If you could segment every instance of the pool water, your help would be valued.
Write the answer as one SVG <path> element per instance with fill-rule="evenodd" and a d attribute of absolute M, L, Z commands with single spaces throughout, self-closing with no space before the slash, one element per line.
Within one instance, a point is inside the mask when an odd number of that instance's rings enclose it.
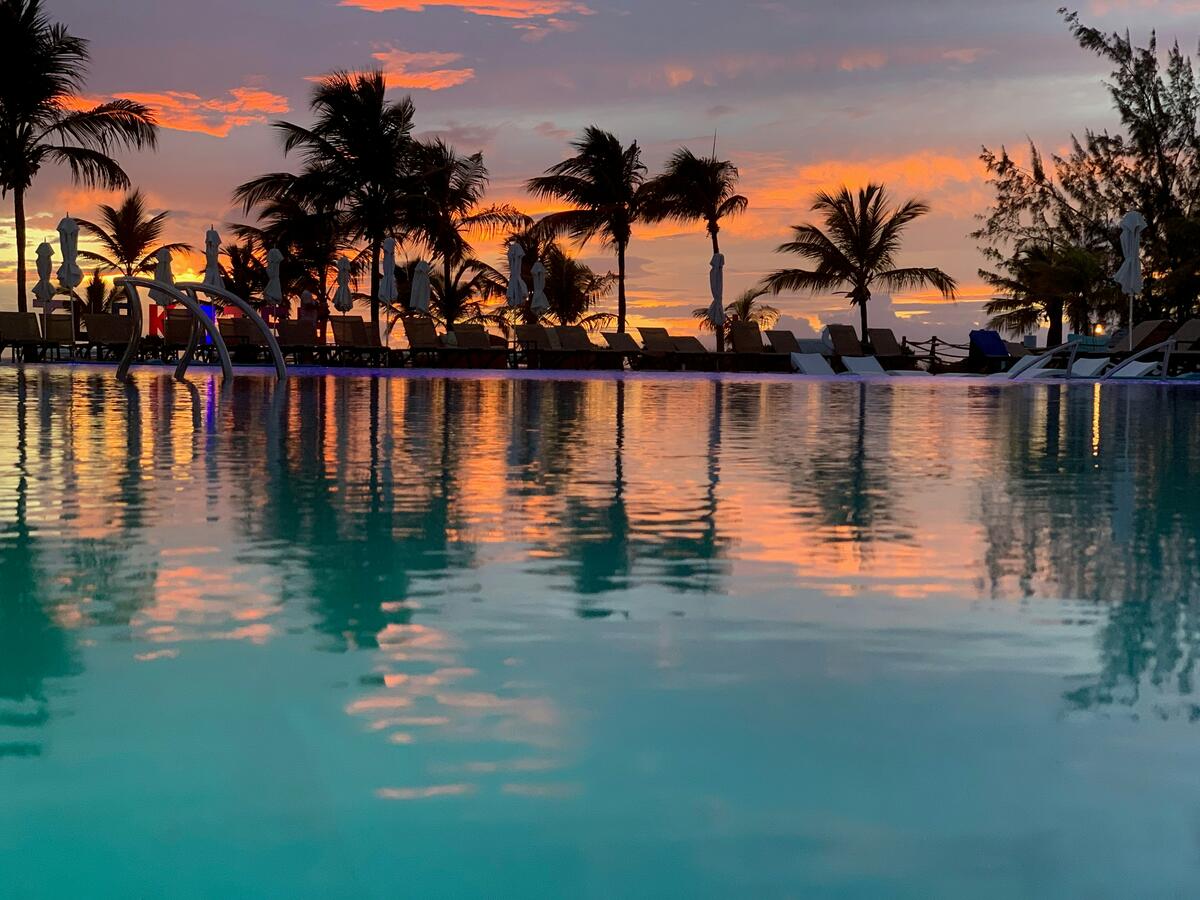
<path fill-rule="evenodd" d="M 226 388 L 201 371 L 186 385 L 147 371 L 123 387 L 103 368 L 0 368 L 0 894 L 6 897 L 1192 897 L 1200 880 L 1200 702 L 1194 683 L 1200 640 L 1200 394 L 1185 388 L 910 380 L 876 383 L 694 377 L 560 378 L 299 375 L 281 390 L 265 377 L 241 376 Z"/>

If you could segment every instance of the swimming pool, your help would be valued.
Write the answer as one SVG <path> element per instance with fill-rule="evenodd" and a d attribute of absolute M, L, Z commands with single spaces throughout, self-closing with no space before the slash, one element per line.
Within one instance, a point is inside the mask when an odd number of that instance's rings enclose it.
<path fill-rule="evenodd" d="M 266 377 L 239 378 L 225 391 L 201 372 L 187 386 L 144 371 L 125 387 L 100 368 L 0 368 L 0 880 L 6 896 L 466 896 L 675 897 L 1184 896 L 1200 878 L 1200 703 L 1194 690 L 1200 543 L 1200 395 L 1181 387 L 940 382 L 842 383 L 702 377 L 548 378 L 300 375 L 279 392 Z"/>

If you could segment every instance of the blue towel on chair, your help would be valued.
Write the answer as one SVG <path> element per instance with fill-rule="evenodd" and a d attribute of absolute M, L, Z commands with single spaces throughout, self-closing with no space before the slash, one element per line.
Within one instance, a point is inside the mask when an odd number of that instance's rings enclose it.
<path fill-rule="evenodd" d="M 1005 358 L 1010 355 L 1007 346 L 1001 337 L 996 331 L 986 330 L 975 330 L 970 332 L 969 336 L 971 344 L 980 352 L 987 357 L 996 357 Z"/>

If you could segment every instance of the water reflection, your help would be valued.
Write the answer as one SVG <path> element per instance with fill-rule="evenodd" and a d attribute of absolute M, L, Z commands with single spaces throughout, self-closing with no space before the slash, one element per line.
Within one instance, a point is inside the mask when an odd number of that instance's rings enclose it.
<path fill-rule="evenodd" d="M 872 597 L 953 602 L 1063 599 L 1098 604 L 1095 672 L 1062 690 L 1066 711 L 1126 710 L 1135 715 L 1197 717 L 1193 686 L 1200 507 L 1192 488 L 1200 472 L 1200 415 L 1187 391 L 1148 387 L 827 384 L 705 380 L 545 380 L 299 377 L 278 390 L 266 379 L 239 380 L 222 393 L 210 379 L 184 385 L 150 374 L 122 387 L 101 370 L 0 369 L 0 738 L 0 754 L 27 756 L 43 751 L 38 732 L 56 712 L 56 691 L 84 673 L 88 647 L 124 642 L 131 661 L 164 662 L 188 652 L 188 644 L 230 640 L 258 645 L 307 633 L 311 650 L 364 654 L 359 693 L 344 710 L 397 745 L 431 734 L 510 736 L 536 749 L 554 746 L 563 715 L 546 689 L 515 678 L 506 689 L 474 663 L 476 635 L 461 602 L 487 606 L 489 627 L 508 609 L 600 619 L 802 620 L 815 614 L 809 597 Z"/>

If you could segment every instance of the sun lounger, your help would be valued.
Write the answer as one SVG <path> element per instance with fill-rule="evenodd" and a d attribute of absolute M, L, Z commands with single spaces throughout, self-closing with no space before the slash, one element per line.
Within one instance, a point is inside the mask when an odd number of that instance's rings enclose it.
<path fill-rule="evenodd" d="M 48 345 L 43 338 L 39 325 L 37 313 L 0 312 L 0 354 L 5 349 L 12 349 L 13 360 L 34 361 L 43 359 Z"/>
<path fill-rule="evenodd" d="M 732 357 L 733 367 L 738 371 L 769 372 L 787 372 L 791 370 L 791 362 L 789 356 L 772 351 L 768 352 L 763 342 L 763 336 L 756 322 L 740 322 L 732 325 L 729 330 L 730 341 L 732 346 Z"/>
<path fill-rule="evenodd" d="M 654 368 L 654 363 L 662 361 L 664 355 L 645 352 L 628 333 L 606 333 L 602 335 L 609 349 L 622 355 L 630 367 L 634 369 L 647 368 Z"/>
<path fill-rule="evenodd" d="M 61 359 L 64 350 L 73 356 L 76 342 L 73 328 L 72 316 L 59 314 L 57 315 L 49 315 L 45 320 L 46 347 L 48 351 L 53 351 L 56 358 Z"/>
<path fill-rule="evenodd" d="M 841 359 L 849 374 L 859 376 L 883 376 L 888 374 L 876 358 L 872 356 L 848 356 Z"/>
<path fill-rule="evenodd" d="M 557 326 L 553 329 L 557 334 L 560 345 L 564 351 L 572 351 L 590 355 L 592 368 L 608 370 L 623 369 L 625 354 L 612 350 L 607 347 L 598 347 L 591 340 L 585 329 L 577 324 L 570 326 Z"/>
<path fill-rule="evenodd" d="M 975 374 L 995 374 L 1006 371 L 1011 368 L 1015 360 L 1010 353 L 1007 345 L 998 332 L 991 330 L 971 330 L 969 334 L 969 346 L 965 370 Z"/>
<path fill-rule="evenodd" d="M 111 358 L 119 359 L 132 340 L 133 318 L 129 316 L 123 316 L 112 314 L 84 314 L 83 319 L 86 332 L 86 342 L 85 355 L 90 355 L 94 347 L 97 359 Z"/>
<path fill-rule="evenodd" d="M 728 358 L 728 354 L 722 354 L 710 351 L 694 336 L 671 336 L 671 341 L 674 349 L 675 359 L 679 369 L 686 371 L 696 371 L 715 372 L 721 370 L 722 362 Z"/>
<path fill-rule="evenodd" d="M 796 352 L 788 355 L 794 371 L 800 374 L 818 376 L 834 376 L 835 372 L 824 355 L 817 353 L 806 353 Z"/>
<path fill-rule="evenodd" d="M 447 359 L 452 359 L 462 367 L 487 369 L 508 368 L 508 353 L 506 344 L 495 344 L 488 333 L 482 325 L 456 325 L 442 340 L 450 350 L 456 350 L 461 352 L 445 354 Z"/>
<path fill-rule="evenodd" d="M 595 348 L 572 350 L 565 349 L 560 340 L 558 332 L 553 329 L 533 324 L 524 324 L 515 326 L 517 344 L 522 357 L 529 368 L 553 369 L 589 369 L 595 364 Z"/>
<path fill-rule="evenodd" d="M 841 324 L 832 324 L 825 326 L 824 331 L 834 355 L 841 358 L 850 357 L 860 357 L 866 355 L 857 334 L 853 326 Z"/>
<path fill-rule="evenodd" d="M 382 343 L 377 328 L 369 327 L 361 316 L 350 316 L 329 316 L 329 322 L 332 327 L 335 341 L 333 357 L 336 361 L 343 363 L 365 363 L 369 365 L 381 365 L 387 360 L 388 350 Z"/>
<path fill-rule="evenodd" d="M 876 357 L 885 369 L 892 372 L 911 371 L 915 372 L 919 370 L 916 358 L 912 353 L 906 353 L 891 329 L 873 328 L 868 330 L 868 341 Z"/>
<path fill-rule="evenodd" d="M 286 358 L 290 357 L 296 365 L 301 365 L 325 362 L 326 356 L 326 347 L 319 342 L 316 323 L 310 319 L 302 320 L 284 320 L 278 323 L 277 333 L 280 349 Z"/>

